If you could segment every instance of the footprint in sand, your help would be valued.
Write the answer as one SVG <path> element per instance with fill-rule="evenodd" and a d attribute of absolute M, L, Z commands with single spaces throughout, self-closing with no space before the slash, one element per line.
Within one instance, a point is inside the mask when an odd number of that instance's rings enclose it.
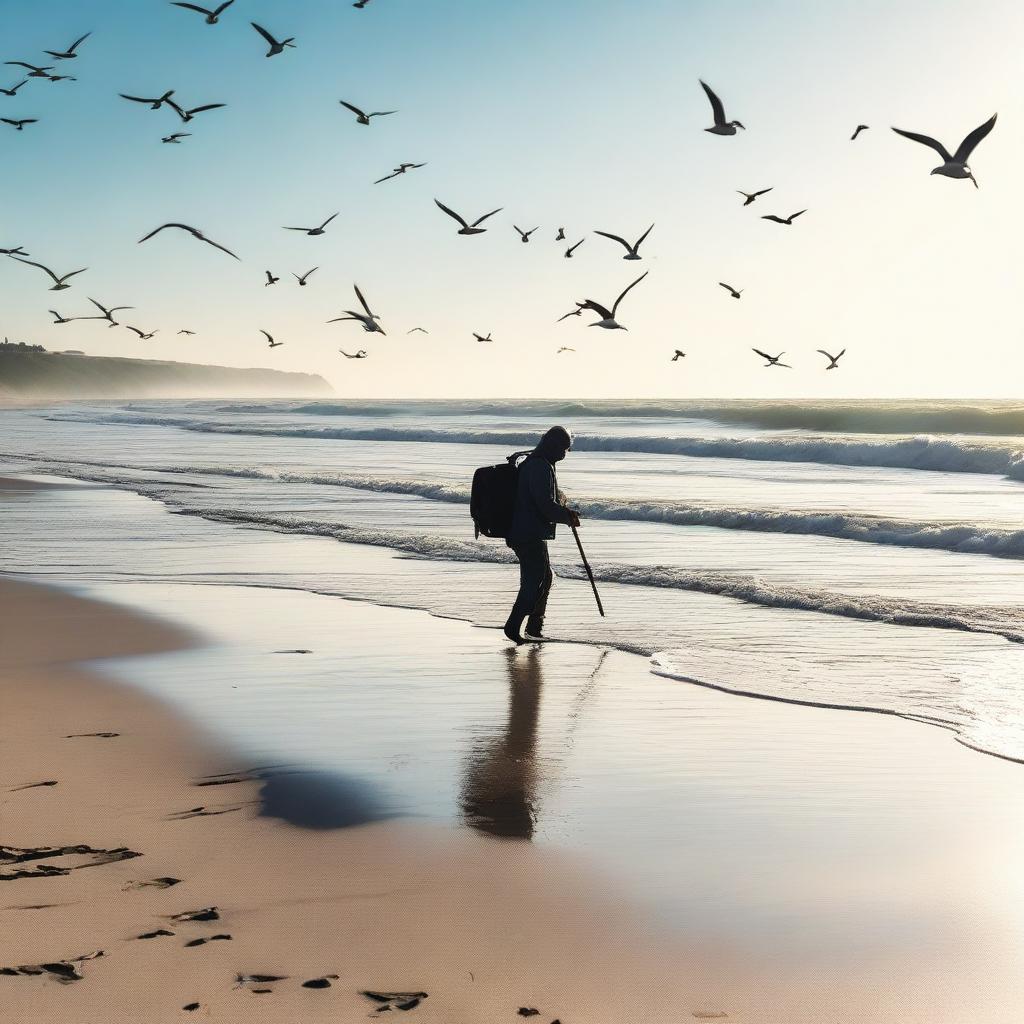
<path fill-rule="evenodd" d="M 213 941 L 231 941 L 233 937 L 229 934 L 217 934 L 212 936 L 194 939 L 189 941 L 184 944 L 185 948 L 197 947 Z"/>
<path fill-rule="evenodd" d="M 168 915 L 168 919 L 179 922 L 205 922 L 219 920 L 220 916 L 218 908 L 215 906 L 196 910 L 183 912 L 173 915 Z"/>
<path fill-rule="evenodd" d="M 248 801 L 241 804 L 224 807 L 216 809 L 205 806 L 201 806 L 184 811 L 179 812 L 175 812 L 167 816 L 164 820 L 184 820 L 198 817 L 209 816 L 213 816 L 235 812 L 257 801 Z"/>
<path fill-rule="evenodd" d="M 143 855 L 124 847 L 112 849 L 100 849 L 81 844 L 62 847 L 23 848 L 0 846 L 0 881 L 8 881 L 25 878 L 67 875 L 73 870 L 113 863 L 141 856 Z M 51 861 L 66 857 L 85 857 L 85 863 L 57 864 L 34 864 L 28 868 L 18 868 L 8 871 L 1 870 L 6 865 L 25 864 L 29 862 L 42 860 Z"/>
<path fill-rule="evenodd" d="M 142 940 L 152 939 L 157 937 L 174 936 L 176 933 L 166 929 L 161 928 L 156 930 L 138 935 L 136 938 Z"/>
<path fill-rule="evenodd" d="M 147 887 L 168 888 L 177 884 L 180 884 L 182 880 L 169 876 L 165 876 L 148 880 L 130 881 L 122 887 L 122 891 L 126 891 L 135 890 Z"/>
<path fill-rule="evenodd" d="M 59 983 L 68 984 L 82 980 L 84 976 L 79 971 L 75 965 L 104 956 L 105 952 L 101 949 L 80 956 L 59 961 L 29 965 L 21 965 L 16 967 L 0 968 L 0 976 L 53 976 Z"/>
<path fill-rule="evenodd" d="M 52 787 L 58 785 L 58 781 L 54 780 L 45 781 L 27 784 L 15 787 L 8 790 L 10 792 L 17 792 L 30 789 L 46 787 Z"/>
<path fill-rule="evenodd" d="M 96 732 L 94 733 L 72 734 L 65 736 L 65 738 L 114 738 L 120 736 L 120 733 L 114 732 Z"/>
<path fill-rule="evenodd" d="M 377 1012 L 384 1012 L 392 1009 L 405 1010 L 414 1009 L 423 999 L 428 998 L 428 994 L 424 992 L 384 992 L 369 990 L 363 990 L 361 994 L 378 1003 Z"/>

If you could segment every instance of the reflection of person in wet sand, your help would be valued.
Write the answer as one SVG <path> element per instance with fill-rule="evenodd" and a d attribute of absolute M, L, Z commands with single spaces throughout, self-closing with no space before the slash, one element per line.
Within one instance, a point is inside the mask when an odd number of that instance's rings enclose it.
<path fill-rule="evenodd" d="M 480 831 L 500 837 L 530 839 L 534 830 L 536 810 L 535 799 L 539 781 L 535 756 L 542 682 L 539 649 L 533 647 L 527 650 L 508 649 L 506 653 L 510 688 L 510 699 L 507 723 L 502 733 L 481 739 L 474 745 L 464 767 L 461 783 L 460 805 L 465 822 Z"/>

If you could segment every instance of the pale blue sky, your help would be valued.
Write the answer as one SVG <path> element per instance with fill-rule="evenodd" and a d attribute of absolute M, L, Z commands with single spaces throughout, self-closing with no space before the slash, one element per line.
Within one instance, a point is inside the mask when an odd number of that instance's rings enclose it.
<path fill-rule="evenodd" d="M 78 59 L 58 68 L 79 82 L 30 81 L 15 98 L 0 96 L 0 116 L 41 118 L 20 134 L 2 125 L 0 246 L 21 245 L 59 272 L 90 266 L 69 291 L 51 293 L 40 271 L 0 262 L 0 335 L 91 352 L 323 372 L 341 394 L 435 396 L 1020 396 L 1024 369 L 1020 330 L 1021 219 L 1024 10 L 1010 0 L 738 3 L 620 0 L 372 0 L 362 12 L 339 0 L 236 0 L 217 26 L 161 0 L 0 0 L 0 58 L 33 60 L 91 30 Z M 950 147 L 997 110 L 1000 123 L 971 160 L 982 187 L 929 175 L 934 154 L 889 132 L 889 124 L 936 135 Z M 91 312 L 86 297 L 139 307 L 125 322 L 162 332 L 150 343 L 97 323 L 49 326 L 48 307 L 70 316 Z M 554 321 L 585 296 L 608 302 L 643 269 L 651 272 L 619 311 L 630 333 L 586 328 L 587 318 Z M 185 104 L 229 103 L 182 128 L 173 112 L 126 103 L 116 93 L 159 94 L 170 87 Z M 383 318 L 387 339 L 326 321 L 351 306 L 355 279 Z M 697 77 L 710 81 L 748 132 L 720 139 L 702 131 L 712 120 Z M 137 247 L 136 240 L 166 219 L 190 222 L 243 256 L 241 264 L 174 231 Z M 435 195 L 471 218 L 502 205 L 487 234 L 465 239 L 433 204 Z M 594 228 L 636 237 L 655 220 L 642 262 L 628 262 Z M 250 20 L 297 39 L 298 47 L 270 60 Z M 400 112 L 363 128 L 337 101 Z M 750 346 L 788 353 L 793 371 L 763 370 Z M 341 212 L 322 239 L 282 231 L 281 225 L 316 223 Z M 818 348 L 850 350 L 841 370 L 825 374 Z M 573 241 L 590 236 L 570 262 L 552 239 L 561 225 Z M 430 164 L 379 186 L 370 184 L 403 160 Z M 788 229 L 759 218 L 806 208 L 808 213 Z M 775 189 L 746 210 L 734 189 Z M 160 145 L 160 136 L 179 129 L 194 132 L 180 147 Z M 512 223 L 540 229 L 528 246 L 518 242 Z M 337 348 L 372 352 L 359 364 L 343 360 Z M 720 279 L 746 289 L 738 303 L 717 285 Z M 289 275 L 321 267 L 302 290 Z M 287 343 L 267 352 L 260 327 Z M 262 288 L 265 268 L 283 277 L 273 289 Z M 873 127 L 852 144 L 848 135 L 861 120 Z M 476 345 L 471 332 L 494 333 L 495 345 Z M 4 86 L 20 80 L 14 67 L 1 69 Z M 676 346 L 687 360 L 667 362 Z"/>

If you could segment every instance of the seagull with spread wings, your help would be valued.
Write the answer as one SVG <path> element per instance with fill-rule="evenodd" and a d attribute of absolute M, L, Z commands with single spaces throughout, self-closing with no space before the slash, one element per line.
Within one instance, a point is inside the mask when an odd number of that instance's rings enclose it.
<path fill-rule="evenodd" d="M 375 181 L 374 185 L 406 173 L 408 170 L 420 168 L 426 166 L 426 163 L 402 163 L 389 174 Z"/>
<path fill-rule="evenodd" d="M 208 238 L 200 231 L 186 224 L 175 222 L 170 222 L 162 225 L 140 239 L 138 245 L 150 239 L 160 232 L 168 228 L 176 228 L 188 232 L 195 238 L 224 252 L 237 260 L 241 260 L 238 256 L 230 250 Z"/>
<path fill-rule="evenodd" d="M 319 267 L 314 267 L 301 276 L 294 274 L 292 274 L 296 279 L 299 285 L 303 287 L 307 286 L 307 280 Z"/>
<path fill-rule="evenodd" d="M 745 126 L 741 122 L 734 120 L 727 122 L 722 102 L 714 92 L 703 80 L 699 80 L 711 105 L 714 119 L 714 125 L 704 131 L 718 135 L 735 135 L 737 128 L 745 130 Z"/>
<path fill-rule="evenodd" d="M 189 109 L 182 108 L 175 101 L 167 99 L 168 105 L 172 107 L 184 123 L 190 122 L 197 114 L 214 109 L 222 108 L 227 105 L 223 103 L 212 103 L 206 104 Z"/>
<path fill-rule="evenodd" d="M 747 193 L 741 190 L 736 190 L 739 194 L 744 195 L 745 199 L 743 206 L 747 206 L 751 204 L 759 197 L 773 190 L 773 186 L 753 193 Z"/>
<path fill-rule="evenodd" d="M 575 315 L 581 315 L 584 310 L 589 310 L 594 312 L 602 318 L 598 321 L 587 326 L 595 326 L 607 329 L 616 329 L 629 330 L 615 320 L 618 307 L 629 292 L 647 276 L 649 272 L 645 272 L 624 289 L 610 309 L 591 299 L 587 299 L 582 303 L 576 303 L 577 310 L 564 316 L 560 319 Z"/>
<path fill-rule="evenodd" d="M 860 133 L 865 130 L 868 130 L 870 126 L 863 124 L 858 124 L 850 138 L 850 142 L 856 140 Z"/>
<path fill-rule="evenodd" d="M 90 302 L 99 309 L 102 315 L 97 317 L 84 317 L 78 319 L 104 320 L 108 321 L 108 329 L 119 326 L 118 322 L 114 320 L 113 313 L 134 308 L 130 306 L 118 307 L 112 307 L 108 309 L 94 299 L 89 298 Z"/>
<path fill-rule="evenodd" d="M 527 231 L 524 231 L 513 224 L 514 230 L 520 235 L 522 243 L 528 243 L 530 240 L 530 236 L 539 228 L 535 228 Z"/>
<path fill-rule="evenodd" d="M 933 169 L 930 173 L 960 179 L 969 178 L 977 189 L 978 183 L 967 162 L 976 147 L 994 128 L 997 118 L 995 113 L 989 120 L 972 131 L 964 138 L 954 154 L 950 154 L 940 142 L 928 136 L 899 129 L 894 127 L 893 131 L 902 136 L 930 147 L 936 151 L 943 160 L 943 164 Z"/>
<path fill-rule="evenodd" d="M 17 94 L 18 90 L 22 88 L 28 81 L 27 77 L 18 84 L 10 88 L 0 88 L 0 94 L 13 97 Z"/>
<path fill-rule="evenodd" d="M 268 347 L 272 349 L 276 347 L 280 347 L 285 343 L 281 342 L 276 342 L 273 337 L 269 333 L 264 330 L 260 329 L 260 333 L 264 334 L 268 341 Z"/>
<path fill-rule="evenodd" d="M 286 47 L 295 48 L 294 37 L 289 37 L 280 41 L 276 40 L 268 31 L 256 23 L 251 21 L 252 27 L 261 35 L 268 44 L 270 48 L 266 55 L 268 58 L 283 53 Z"/>
<path fill-rule="evenodd" d="M 151 109 L 156 110 L 160 109 L 164 103 L 170 104 L 170 99 L 174 94 L 175 90 L 167 90 L 160 98 L 146 98 L 125 94 L 118 94 L 123 98 L 130 101 L 150 105 Z"/>
<path fill-rule="evenodd" d="M 653 222 L 652 224 L 640 237 L 635 243 L 631 245 L 622 237 L 603 231 L 595 231 L 595 233 L 618 242 L 626 249 L 626 254 L 622 259 L 629 260 L 638 260 L 642 259 L 638 252 L 641 245 L 650 233 L 654 226 Z"/>
<path fill-rule="evenodd" d="M 22 131 L 27 124 L 37 123 L 37 119 L 33 118 L 21 119 L 0 118 L 0 122 L 2 122 L 12 126 L 18 131 Z"/>
<path fill-rule="evenodd" d="M 488 332 L 488 336 L 483 336 L 476 332 L 473 332 L 475 340 L 479 343 L 488 343 L 493 342 L 492 332 Z"/>
<path fill-rule="evenodd" d="M 89 268 L 83 268 L 61 276 L 56 275 L 53 271 L 41 264 L 20 257 L 16 255 L 12 255 L 12 259 L 37 268 L 42 270 L 53 280 L 54 284 L 49 290 L 56 291 L 65 290 L 71 287 L 67 282 L 70 278 L 87 270 Z"/>
<path fill-rule="evenodd" d="M 575 250 L 584 243 L 585 239 L 584 238 L 568 248 L 564 254 L 565 259 L 572 258 Z"/>
<path fill-rule="evenodd" d="M 681 358 L 686 358 L 686 353 L 680 350 L 676 349 L 673 356 L 671 357 L 670 361 L 677 361 Z"/>
<path fill-rule="evenodd" d="M 791 365 L 780 362 L 781 358 L 785 353 L 781 352 L 776 356 L 772 356 L 756 348 L 752 348 L 753 351 L 767 361 L 764 365 L 767 367 L 776 367 L 792 368 Z"/>
<path fill-rule="evenodd" d="M 126 329 L 131 331 L 137 334 L 140 340 L 148 340 L 153 338 L 159 331 L 155 330 L 151 332 L 145 332 L 133 326 L 128 325 L 124 325 Z"/>
<path fill-rule="evenodd" d="M 180 144 L 181 140 L 186 137 L 191 137 L 191 133 L 177 132 L 165 137 L 161 137 L 161 142 L 165 144 Z"/>
<path fill-rule="evenodd" d="M 30 73 L 28 77 L 46 78 L 50 77 L 49 72 L 53 71 L 53 66 L 40 67 L 23 61 L 6 61 L 5 64 L 26 68 Z"/>
<path fill-rule="evenodd" d="M 732 286 L 724 282 L 719 282 L 720 286 L 728 290 L 734 299 L 740 299 L 743 289 L 737 290 Z"/>
<path fill-rule="evenodd" d="M 89 32 L 79 38 L 70 45 L 66 51 L 52 51 L 48 50 L 43 51 L 56 59 L 62 60 L 75 59 L 78 55 L 75 51 L 80 44 L 92 34 Z"/>
<path fill-rule="evenodd" d="M 283 229 L 303 232 L 310 236 L 319 236 L 325 234 L 325 228 L 340 214 L 336 213 L 328 218 L 317 227 L 310 228 L 304 227 L 289 227 L 287 226 Z"/>
<path fill-rule="evenodd" d="M 791 215 L 787 218 L 783 218 L 776 215 L 763 215 L 761 219 L 769 220 L 784 225 L 792 225 L 793 221 L 807 211 L 806 209 L 797 212 Z"/>
<path fill-rule="evenodd" d="M 825 369 L 830 370 L 838 368 L 839 361 L 847 351 L 845 348 L 836 355 L 833 355 L 822 349 L 816 350 L 819 353 L 825 356 L 829 359 L 830 363 Z"/>
<path fill-rule="evenodd" d="M 396 110 L 380 111 L 367 113 L 347 101 L 339 100 L 340 104 L 352 112 L 356 114 L 357 123 L 368 126 L 371 118 L 378 116 L 384 116 L 396 113 Z"/>
<path fill-rule="evenodd" d="M 365 332 L 387 334 L 377 322 L 380 318 L 377 314 L 373 314 L 357 284 L 353 287 L 357 297 L 365 312 L 361 314 L 357 311 L 345 310 L 346 316 L 331 319 L 328 323 L 352 320 L 360 322 Z"/>
<path fill-rule="evenodd" d="M 462 216 L 443 204 L 435 198 L 435 204 L 444 212 L 461 224 L 462 226 L 457 233 L 461 235 L 472 235 L 485 232 L 488 229 L 478 227 L 482 222 L 500 211 L 504 208 L 499 208 L 484 215 L 479 218 L 471 224 L 468 224 Z"/>
<path fill-rule="evenodd" d="M 338 351 L 348 359 L 362 359 L 367 358 L 367 354 L 366 350 L 358 350 L 356 354 L 351 354 L 344 350 L 339 349 Z"/>
<path fill-rule="evenodd" d="M 273 275 L 271 271 L 267 270 L 265 273 L 267 279 L 265 283 L 265 287 L 273 285 L 277 283 L 281 279 L 278 277 Z"/>
<path fill-rule="evenodd" d="M 213 10 L 210 10 L 194 4 L 185 2 L 180 2 L 180 0 L 171 0 L 172 5 L 197 12 L 204 15 L 206 24 L 211 25 L 217 25 L 220 16 L 227 8 L 233 4 L 234 0 L 226 0 Z"/>

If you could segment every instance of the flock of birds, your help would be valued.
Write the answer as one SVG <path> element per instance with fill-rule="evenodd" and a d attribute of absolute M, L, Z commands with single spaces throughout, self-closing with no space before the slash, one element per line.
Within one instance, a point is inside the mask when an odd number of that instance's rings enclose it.
<path fill-rule="evenodd" d="M 933 149 L 943 162 L 930 173 L 957 179 L 970 179 L 977 189 L 978 183 L 968 163 L 976 147 L 995 128 L 995 115 L 966 135 L 953 153 L 933 137 L 893 127 L 898 135 Z M 558 318 L 558 322 L 590 312 L 599 318 L 587 325 L 608 330 L 629 330 L 617 319 L 619 307 L 628 294 L 648 276 L 646 271 L 624 288 L 610 307 L 590 298 L 575 302 L 576 308 Z M 154 98 L 120 93 L 121 98 L 156 111 L 168 106 L 185 125 L 201 114 L 227 106 L 220 102 L 188 107 L 175 100 L 175 90 L 168 90 Z M 112 328 L 122 326 L 146 341 L 158 334 L 116 321 L 113 314 L 135 308 L 130 306 L 106 307 L 92 298 L 88 299 L 100 315 L 66 317 L 52 309 L 53 323 L 62 325 L 82 320 L 103 320 Z M 8 88 L 0 88 L 0 95 L 15 99 L 30 79 L 43 79 L 53 82 L 76 80 L 74 76 L 52 73 L 57 64 L 41 65 L 13 59 L 4 64 L 25 69 L 23 80 Z M 727 118 L 722 100 L 705 81 L 699 80 L 711 107 L 713 124 L 703 130 L 716 136 L 733 136 L 746 127 L 738 120 Z M 366 333 L 385 335 L 380 316 L 372 311 L 358 284 L 353 287 L 361 310 L 348 310 L 327 323 L 357 322 Z M 21 246 L 0 249 L 0 254 L 41 271 L 52 281 L 51 292 L 70 289 L 69 281 L 89 268 L 83 268 L 59 275 L 47 266 L 27 258 L 30 254 Z M 435 205 L 458 225 L 457 235 L 470 236 L 487 232 L 484 223 L 503 210 L 498 207 L 470 221 L 436 198 Z M 179 222 L 163 223 L 138 240 L 142 245 L 168 229 L 177 229 L 237 260 L 242 258 L 195 227 Z M 595 230 L 595 234 L 623 246 L 623 260 L 641 261 L 640 249 L 655 226 L 653 222 L 634 242 L 611 232 Z M 268 46 L 266 58 L 273 58 L 296 46 L 295 37 L 278 38 L 255 21 L 249 24 Z M 172 0 L 170 5 L 200 14 L 207 25 L 214 26 L 236 0 L 228 0 L 213 8 Z M 358 125 L 371 126 L 372 119 L 397 114 L 397 110 L 367 111 L 345 100 L 338 102 L 353 114 Z M 78 49 L 92 35 L 90 31 L 72 42 L 66 49 L 43 51 L 59 64 L 79 58 Z M 334 213 L 314 227 L 284 226 L 284 230 L 301 232 L 310 237 L 322 236 L 339 213 Z M 428 165 L 424 163 L 403 162 L 389 173 L 372 182 L 376 185 Z M 767 368 L 793 368 L 782 360 L 785 352 L 773 355 L 753 347 Z M 804 209 L 785 216 L 765 214 L 762 219 L 789 227 L 808 210 Z M 770 186 L 749 193 L 738 189 L 745 208 L 774 190 Z M 20 131 L 38 119 L 1 117 L 0 122 Z M 836 369 L 845 354 L 845 348 L 835 355 L 820 349 L 816 350 L 829 360 L 826 370 Z M 179 144 L 192 133 L 177 131 L 162 137 L 163 144 Z M 524 229 L 512 224 L 522 243 L 527 245 L 539 228 Z M 719 281 L 733 299 L 740 300 L 744 289 Z M 368 358 L 365 348 L 352 353 L 338 349 L 347 360 Z M 314 267 L 301 275 L 292 273 L 302 288 L 319 267 Z M 565 248 L 564 257 L 569 259 L 586 240 L 586 236 Z M 268 332 L 261 330 L 271 350 L 284 345 Z M 276 285 L 281 279 L 267 269 L 264 287 Z M 492 334 L 473 333 L 476 343 L 493 343 Z M 568 242 L 564 227 L 557 228 L 555 243 Z M 850 138 L 851 142 L 871 126 L 858 124 Z M 371 0 L 355 0 L 353 8 L 364 9 Z M 675 348 L 671 362 L 685 357 L 686 353 Z M 574 348 L 562 345 L 556 354 L 575 352 Z M 415 327 L 406 333 L 429 333 L 424 327 Z M 181 329 L 178 335 L 195 335 L 194 331 Z"/>

